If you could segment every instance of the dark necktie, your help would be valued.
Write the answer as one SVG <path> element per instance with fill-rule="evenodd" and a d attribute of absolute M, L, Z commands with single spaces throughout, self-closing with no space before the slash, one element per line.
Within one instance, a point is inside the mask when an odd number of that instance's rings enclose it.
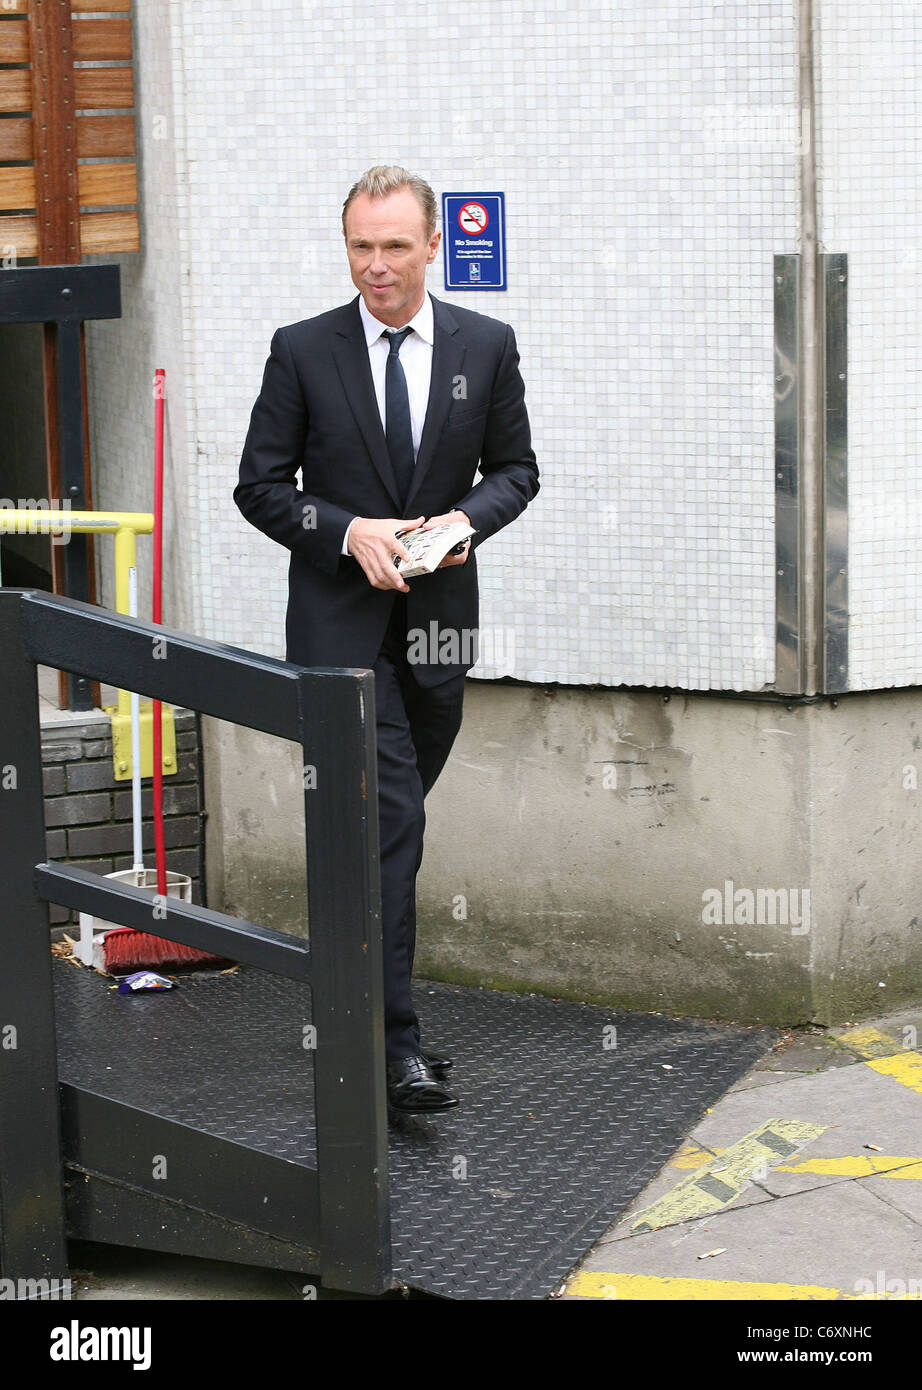
<path fill-rule="evenodd" d="M 399 358 L 399 350 L 404 340 L 412 330 L 409 326 L 397 332 L 385 333 L 390 349 L 385 375 L 385 410 L 387 447 L 395 475 L 399 496 L 403 505 L 409 494 L 415 465 L 408 391 L 404 370 Z"/>

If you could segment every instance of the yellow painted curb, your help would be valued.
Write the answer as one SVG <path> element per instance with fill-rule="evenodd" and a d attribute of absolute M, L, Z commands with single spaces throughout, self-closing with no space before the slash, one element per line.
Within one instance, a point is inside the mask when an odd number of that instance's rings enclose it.
<path fill-rule="evenodd" d="M 839 1289 L 809 1284 L 755 1282 L 689 1278 L 605 1272 L 584 1272 L 576 1275 L 567 1288 L 567 1294 L 574 1297 L 631 1301 L 649 1300 L 702 1301 L 838 1300 L 843 1297 Z"/>
<path fill-rule="evenodd" d="M 816 1285 L 779 1282 L 758 1282 L 644 1275 L 619 1272 L 583 1272 L 576 1275 L 566 1288 L 566 1295 L 578 1298 L 629 1301 L 654 1300 L 681 1301 L 920 1301 L 922 1293 L 915 1291 L 889 1294 L 880 1290 L 866 1294 L 846 1293 L 836 1288 Z"/>

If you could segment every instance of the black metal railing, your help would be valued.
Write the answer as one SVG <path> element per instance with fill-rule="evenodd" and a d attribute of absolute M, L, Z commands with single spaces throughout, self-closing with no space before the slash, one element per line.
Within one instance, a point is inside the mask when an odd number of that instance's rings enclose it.
<path fill-rule="evenodd" d="M 346 669 L 310 670 L 60 596 L 27 590 L 0 590 L 0 868 L 4 888 L 0 929 L 0 1264 L 4 1277 L 60 1279 L 66 1272 L 61 1133 L 48 910 L 51 901 L 296 980 L 312 989 L 316 1115 L 320 1274 L 329 1287 L 376 1294 L 391 1286 L 374 694 L 373 673 Z M 46 862 L 37 665 L 49 665 L 297 742 L 305 769 L 305 823 L 310 941 L 304 940 L 171 897 L 152 920 L 150 893 L 67 864 Z"/>

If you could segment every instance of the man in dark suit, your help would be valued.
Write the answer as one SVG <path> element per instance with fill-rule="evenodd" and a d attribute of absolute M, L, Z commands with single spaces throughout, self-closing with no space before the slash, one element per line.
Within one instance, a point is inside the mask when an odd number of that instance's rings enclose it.
<path fill-rule="evenodd" d="M 424 798 L 444 765 L 461 723 L 465 674 L 477 660 L 478 597 L 476 548 L 521 513 L 539 488 L 513 331 L 491 318 L 437 301 L 425 291 L 425 271 L 439 250 L 435 198 L 427 183 L 395 166 L 377 166 L 352 187 L 343 207 L 343 231 L 352 279 L 360 294 L 350 304 L 276 330 L 245 442 L 234 500 L 250 523 L 290 550 L 286 660 L 304 665 L 372 668 L 375 678 L 388 1099 L 395 1111 L 433 1113 L 458 1105 L 446 1082 L 451 1060 L 423 1047 L 409 989 L 415 944 L 415 883 L 423 852 Z M 452 520 L 465 521 L 477 533 L 433 573 L 404 582 L 394 564 L 408 554 L 397 533 Z"/>

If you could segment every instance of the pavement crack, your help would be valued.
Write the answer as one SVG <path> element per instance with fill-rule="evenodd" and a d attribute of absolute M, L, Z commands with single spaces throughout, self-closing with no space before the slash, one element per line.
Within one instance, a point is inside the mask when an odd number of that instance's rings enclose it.
<path fill-rule="evenodd" d="M 916 1225 L 922 1228 L 922 1222 L 919 1218 L 908 1212 L 902 1207 L 889 1200 L 884 1193 L 869 1187 L 864 1189 L 872 1196 L 877 1198 L 892 1211 Z M 884 1176 L 880 1174 L 851 1178 L 850 1181 L 862 1183 L 868 1181 L 866 1176 Z"/>

